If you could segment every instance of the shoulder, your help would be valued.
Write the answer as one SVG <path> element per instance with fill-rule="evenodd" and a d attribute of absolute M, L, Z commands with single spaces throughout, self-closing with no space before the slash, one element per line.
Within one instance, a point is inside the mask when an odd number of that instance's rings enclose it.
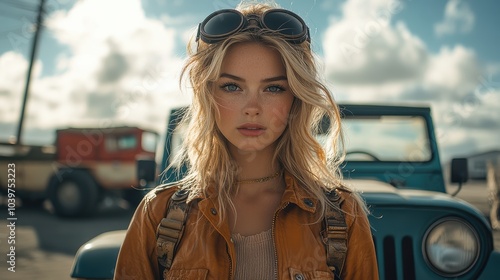
<path fill-rule="evenodd" d="M 148 193 L 145 197 L 145 199 L 150 201 L 153 200 L 161 199 L 167 197 L 171 197 L 175 191 L 179 190 L 180 188 L 179 184 L 175 183 L 171 183 L 169 184 L 165 184 L 159 185 L 154 188 L 148 192 Z"/>
<path fill-rule="evenodd" d="M 163 217 L 164 215 L 170 199 L 175 192 L 180 189 L 179 185 L 174 183 L 175 184 L 168 184 L 160 185 L 154 188 L 147 193 L 143 199 L 137 210 L 149 213 L 149 215 L 154 216 L 159 216 Z"/>
<path fill-rule="evenodd" d="M 344 186 L 340 186 L 340 187 L 335 188 L 335 191 L 338 196 L 339 196 L 341 203 L 345 202 L 347 199 L 347 201 L 351 201 L 353 199 L 352 196 L 353 191 Z"/>
<path fill-rule="evenodd" d="M 335 189 L 336 192 L 340 198 L 340 202 L 341 208 L 347 215 L 358 216 L 366 216 L 366 205 L 364 201 L 359 192 L 350 189 L 344 186 L 342 186 Z"/>

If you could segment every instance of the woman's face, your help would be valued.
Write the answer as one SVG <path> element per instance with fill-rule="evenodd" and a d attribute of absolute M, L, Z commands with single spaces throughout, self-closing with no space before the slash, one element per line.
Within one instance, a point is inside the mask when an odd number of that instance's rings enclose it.
<path fill-rule="evenodd" d="M 229 142 L 232 153 L 239 152 L 261 152 L 266 151 L 272 153 L 276 145 L 276 141 L 281 135 L 286 127 L 290 110 L 294 97 L 289 87 L 285 68 L 281 60 L 280 54 L 275 50 L 258 43 L 239 43 L 230 47 L 223 61 L 220 75 L 215 84 L 215 98 L 220 115 L 216 115 L 216 122 L 219 129 Z"/>

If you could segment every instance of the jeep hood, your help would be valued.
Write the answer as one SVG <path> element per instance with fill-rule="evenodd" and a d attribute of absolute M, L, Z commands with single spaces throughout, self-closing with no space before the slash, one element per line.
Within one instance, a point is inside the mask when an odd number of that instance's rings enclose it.
<path fill-rule="evenodd" d="M 379 207 L 411 207 L 450 208 L 458 208 L 475 216 L 485 216 L 480 211 L 464 200 L 454 197 L 446 193 L 442 193 L 433 191 L 429 191 L 410 189 L 398 189 L 387 183 L 376 180 L 364 179 L 350 179 L 345 181 L 347 186 L 354 190 L 359 191 L 368 205 L 373 205 Z"/>

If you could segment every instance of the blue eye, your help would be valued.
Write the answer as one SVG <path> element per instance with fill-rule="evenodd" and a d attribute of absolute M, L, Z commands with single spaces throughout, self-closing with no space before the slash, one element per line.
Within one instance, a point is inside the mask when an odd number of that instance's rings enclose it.
<path fill-rule="evenodd" d="M 229 84 L 223 84 L 220 88 L 226 91 L 231 92 L 240 90 L 239 86 L 236 86 L 238 85 L 231 83 L 227 83 Z"/>
<path fill-rule="evenodd" d="M 276 93 L 285 91 L 285 88 L 281 86 L 277 85 L 272 85 L 274 86 L 269 86 L 266 90 L 273 93 Z"/>

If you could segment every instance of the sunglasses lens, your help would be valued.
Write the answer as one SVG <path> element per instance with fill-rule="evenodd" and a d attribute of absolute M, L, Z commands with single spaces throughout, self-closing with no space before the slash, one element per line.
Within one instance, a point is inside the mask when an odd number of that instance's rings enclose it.
<path fill-rule="evenodd" d="M 243 19 L 239 14 L 232 12 L 225 12 L 223 13 L 219 13 L 213 16 L 208 18 L 205 22 L 203 26 L 203 32 L 208 35 L 213 36 L 219 36 L 227 34 L 235 31 L 239 28 L 242 23 Z"/>
<path fill-rule="evenodd" d="M 290 14 L 280 11 L 271 11 L 265 15 L 265 17 L 263 20 L 264 25 L 271 30 L 277 31 L 282 34 L 288 36 L 298 36 L 303 34 L 304 30 L 304 24 L 296 17 Z"/>

